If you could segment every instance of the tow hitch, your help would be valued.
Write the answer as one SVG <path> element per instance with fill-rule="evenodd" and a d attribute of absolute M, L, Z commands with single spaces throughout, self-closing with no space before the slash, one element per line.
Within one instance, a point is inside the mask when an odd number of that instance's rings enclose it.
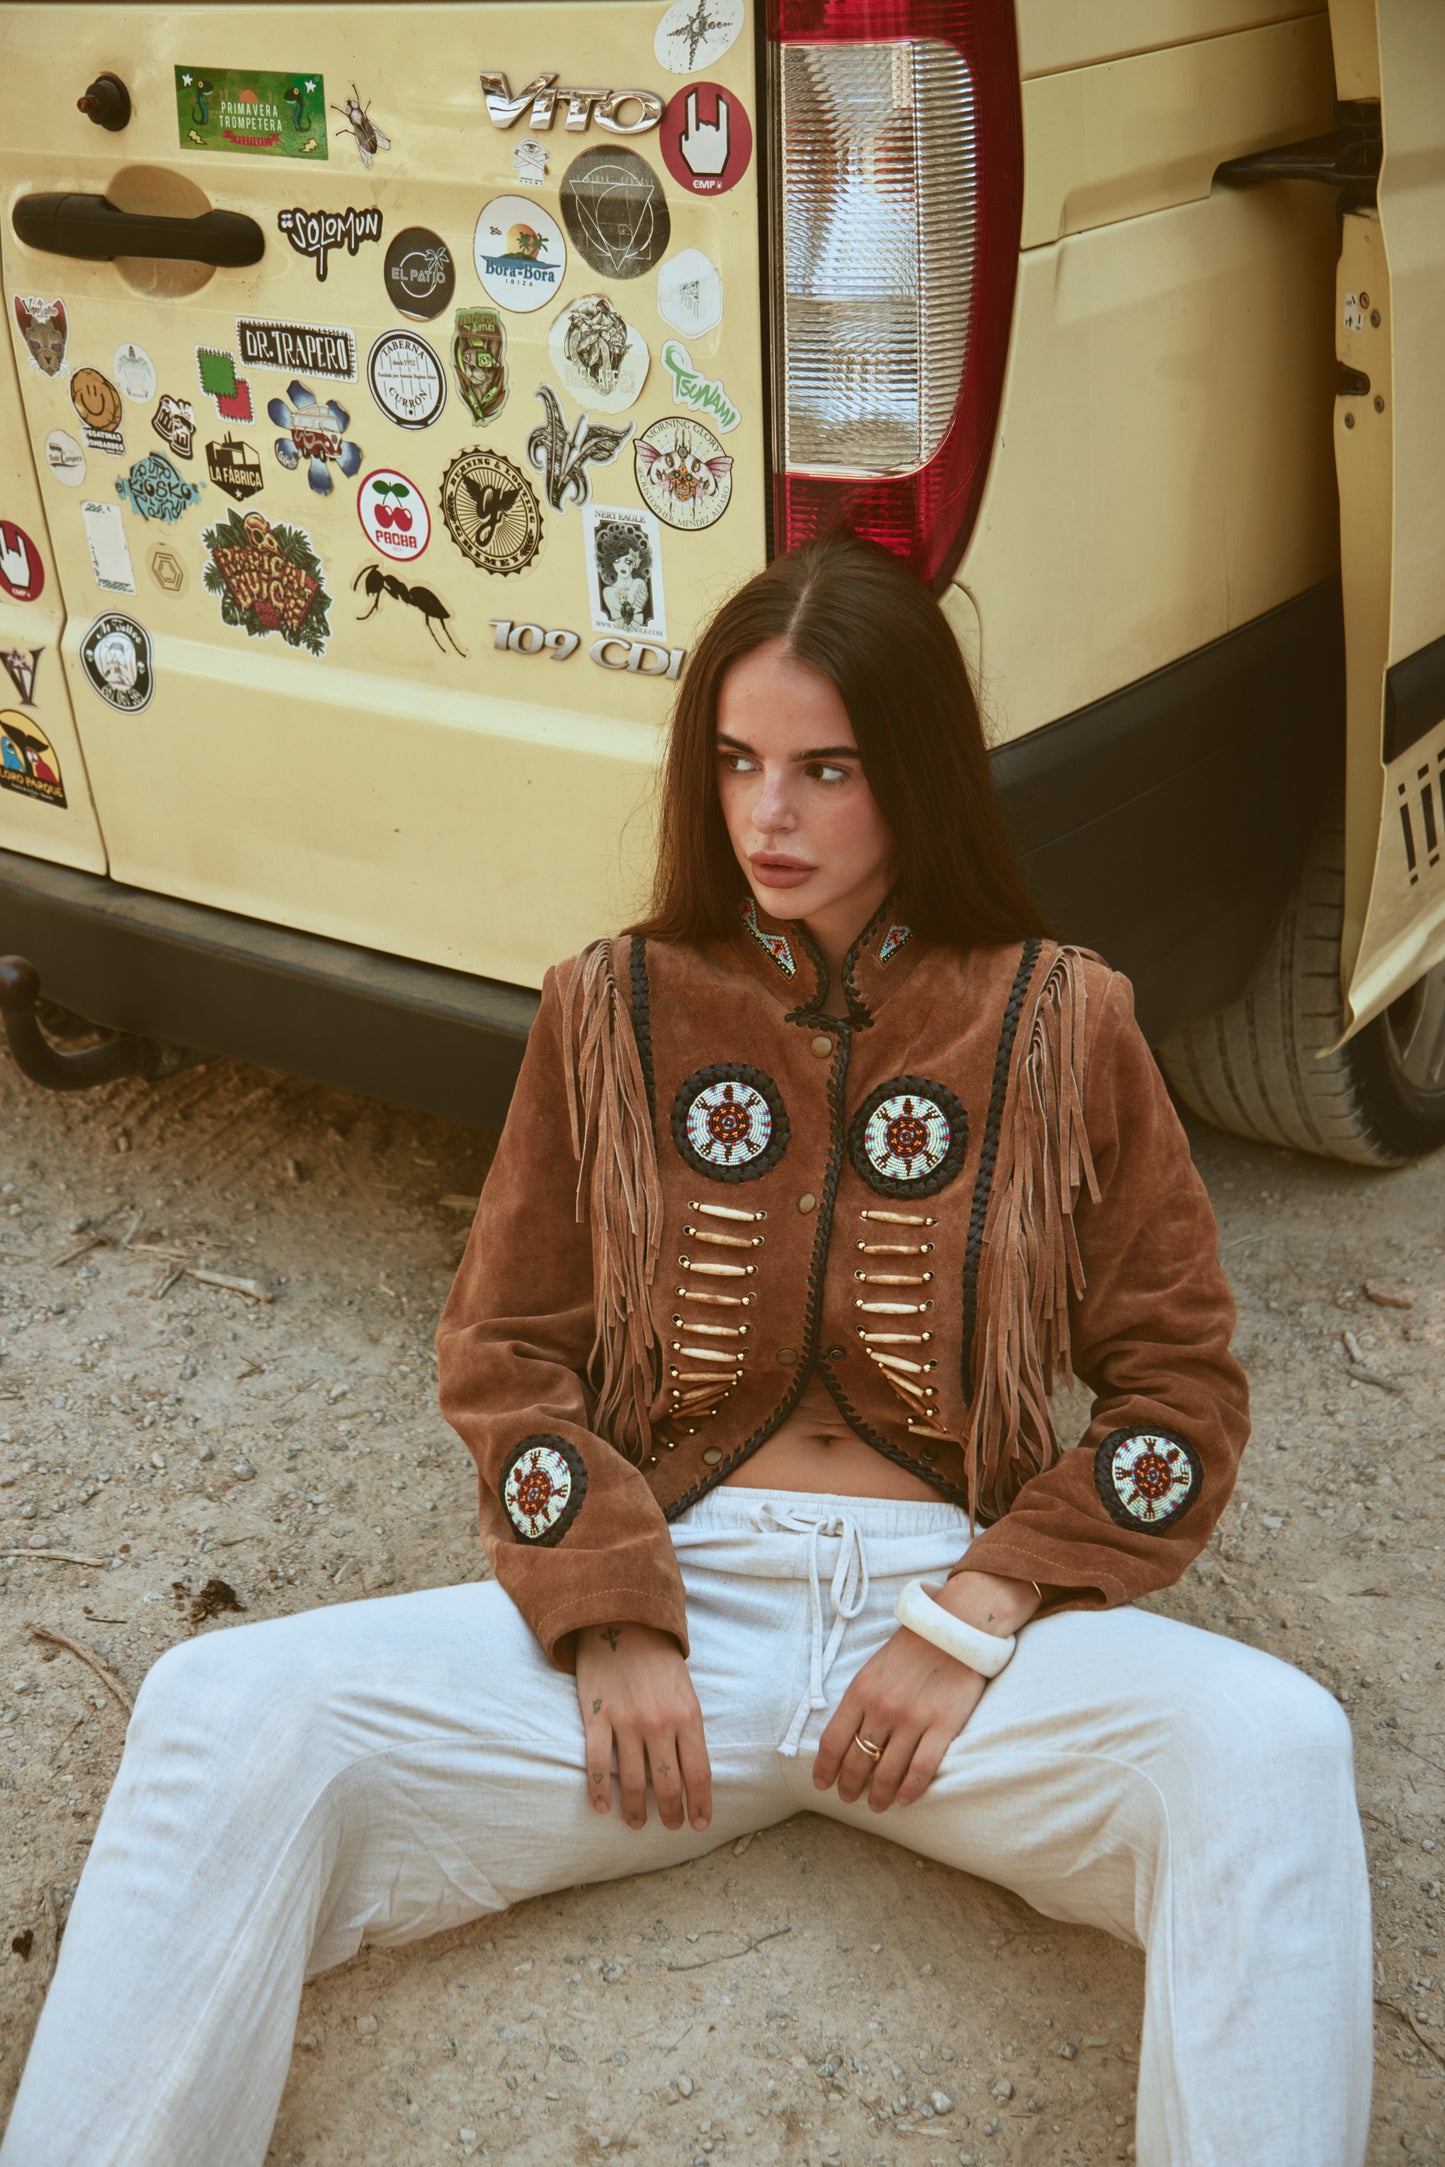
<path fill-rule="evenodd" d="M 45 1088 L 66 1091 L 90 1088 L 130 1074 L 154 1082 L 210 1059 L 209 1054 L 118 1031 L 103 1044 L 70 1052 L 59 1051 L 43 1034 L 35 1010 L 41 992 L 39 971 L 26 958 L 0 955 L 0 1016 L 14 1061 L 26 1078 Z"/>

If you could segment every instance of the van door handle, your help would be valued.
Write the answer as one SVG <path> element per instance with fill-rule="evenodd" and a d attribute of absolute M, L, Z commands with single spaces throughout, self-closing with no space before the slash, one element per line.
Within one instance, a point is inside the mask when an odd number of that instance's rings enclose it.
<path fill-rule="evenodd" d="M 60 192 L 25 195 L 14 204 L 12 222 L 17 236 L 31 249 L 78 259 L 107 261 L 119 256 L 184 260 L 222 267 L 244 267 L 260 262 L 266 242 L 258 222 L 239 212 L 215 208 L 195 218 L 126 212 L 101 195 Z"/>

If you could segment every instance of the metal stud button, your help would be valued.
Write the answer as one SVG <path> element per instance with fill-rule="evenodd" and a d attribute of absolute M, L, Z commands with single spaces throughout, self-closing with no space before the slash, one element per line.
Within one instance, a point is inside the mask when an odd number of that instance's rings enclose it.
<path fill-rule="evenodd" d="M 811 1052 L 820 1059 L 829 1057 L 833 1051 L 833 1042 L 825 1035 L 814 1036 L 811 1042 Z"/>
<path fill-rule="evenodd" d="M 777 1350 L 776 1359 L 780 1364 L 789 1365 L 796 1364 L 798 1357 L 797 1350 L 790 1347 L 784 1347 Z"/>
<path fill-rule="evenodd" d="M 715 1465 L 721 1461 L 723 1454 L 721 1449 L 716 1447 L 709 1447 L 704 1450 L 701 1456 L 706 1464 Z"/>
<path fill-rule="evenodd" d="M 805 1214 L 810 1213 L 816 1208 L 817 1200 L 816 1196 L 808 1191 L 798 1197 L 797 1207 L 800 1212 Z"/>

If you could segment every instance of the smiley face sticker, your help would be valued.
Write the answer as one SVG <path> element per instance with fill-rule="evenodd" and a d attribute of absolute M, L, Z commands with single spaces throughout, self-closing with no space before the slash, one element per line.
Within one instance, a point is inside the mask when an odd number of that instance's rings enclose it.
<path fill-rule="evenodd" d="M 124 453 L 124 440 L 120 427 L 122 410 L 121 395 L 113 384 L 97 367 L 85 366 L 73 372 L 70 383 L 70 397 L 82 425 L 86 443 L 90 448 L 119 456 Z"/>

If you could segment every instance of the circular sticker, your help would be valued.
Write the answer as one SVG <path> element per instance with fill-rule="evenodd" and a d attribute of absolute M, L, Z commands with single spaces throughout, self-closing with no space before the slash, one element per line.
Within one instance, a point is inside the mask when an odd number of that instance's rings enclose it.
<path fill-rule="evenodd" d="M 136 713 L 148 706 L 153 690 L 151 639 L 143 627 L 121 612 L 107 612 L 96 619 L 83 636 L 78 653 L 84 673 L 98 696 L 119 713 Z"/>
<path fill-rule="evenodd" d="M 537 554 L 543 532 L 537 497 L 522 472 L 503 455 L 476 447 L 458 455 L 446 470 L 441 489 L 441 511 L 450 536 L 469 561 L 483 570 L 505 576 L 525 570 Z"/>
<path fill-rule="evenodd" d="M 449 249 L 439 235 L 424 227 L 408 227 L 395 236 L 386 252 L 384 274 L 387 295 L 398 313 L 417 320 L 428 320 L 436 317 L 450 305 L 455 287 L 455 266 Z"/>
<path fill-rule="evenodd" d="M 637 152 L 624 147 L 601 146 L 581 152 L 570 164 L 559 189 L 562 215 L 574 245 L 592 268 L 604 276 L 622 280 L 635 278 L 652 269 L 667 251 L 671 233 L 671 219 L 664 189 L 656 173 Z"/>
<path fill-rule="evenodd" d="M 147 570 L 160 591 L 170 595 L 179 595 L 186 592 L 189 582 L 186 566 L 170 544 L 160 542 L 151 551 L 147 559 Z"/>
<path fill-rule="evenodd" d="M 0 589 L 10 600 L 20 603 L 32 602 L 38 598 L 45 584 L 44 564 L 37 546 L 25 530 L 8 520 L 0 519 Z"/>
<path fill-rule="evenodd" d="M 73 372 L 70 383 L 70 395 L 76 411 L 85 427 L 96 431 L 109 433 L 118 430 L 122 411 L 120 395 L 113 384 L 95 367 L 85 367 Z"/>
<path fill-rule="evenodd" d="M 62 484 L 69 487 L 81 486 L 86 477 L 86 463 L 82 446 L 66 432 L 57 429 L 50 432 L 45 443 L 45 455 L 51 471 Z"/>
<path fill-rule="evenodd" d="M 736 186 L 748 168 L 752 147 L 752 128 L 746 109 L 737 95 L 714 82 L 701 81 L 678 91 L 668 103 L 659 130 L 659 142 L 668 171 L 681 186 L 697 194 L 720 194 Z"/>
<path fill-rule="evenodd" d="M 576 299 L 560 312 L 550 328 L 548 343 L 552 365 L 563 386 L 575 401 L 593 411 L 620 412 L 633 404 L 640 394 L 650 367 L 651 354 L 639 330 L 625 321 L 607 295 L 595 292 Z"/>
<path fill-rule="evenodd" d="M 367 377 L 372 396 L 378 408 L 401 428 L 418 429 L 430 426 L 441 415 L 447 400 L 446 373 L 438 356 L 428 342 L 415 333 L 394 330 L 378 337 L 371 347 L 367 365 Z"/>
<path fill-rule="evenodd" d="M 539 202 L 508 195 L 494 198 L 483 208 L 474 233 L 475 272 L 488 296 L 500 306 L 519 313 L 530 313 L 546 305 L 559 286 L 567 260 L 566 242 L 559 226 Z"/>
<path fill-rule="evenodd" d="M 1094 1465 L 1096 1488 L 1107 1511 L 1117 1524 L 1138 1532 L 1161 1532 L 1181 1516 L 1196 1499 L 1202 1480 L 1202 1467 L 1196 1449 L 1171 1433 L 1144 1429 L 1111 1432 L 1097 1448 Z"/>
<path fill-rule="evenodd" d="M 744 0 L 673 0 L 661 19 L 654 37 L 654 53 L 659 64 L 670 73 L 684 75 L 713 64 L 730 49 L 740 32 L 744 17 Z"/>
<path fill-rule="evenodd" d="M 151 359 L 144 349 L 132 344 L 117 347 L 113 360 L 113 372 L 121 391 L 132 403 L 147 404 L 157 395 L 157 374 Z"/>
<path fill-rule="evenodd" d="M 741 1064 L 721 1064 L 696 1071 L 682 1084 L 674 1100 L 671 1117 L 672 1136 L 682 1157 L 692 1167 L 709 1178 L 726 1182 L 741 1182 L 760 1178 L 781 1160 L 791 1136 L 788 1117 L 777 1085 L 761 1071 Z"/>
<path fill-rule="evenodd" d="M 849 1154 L 856 1172 L 879 1194 L 920 1198 L 938 1192 L 957 1175 L 967 1148 L 968 1120 L 956 1096 L 948 1088 L 923 1077 L 903 1076 L 886 1081 L 868 1095 L 855 1116 L 849 1131 Z"/>
<path fill-rule="evenodd" d="M 380 469 L 366 476 L 360 485 L 357 502 L 360 523 L 371 545 L 384 555 L 399 560 L 417 558 L 426 548 L 430 533 L 430 512 L 416 484 L 394 470 Z"/>
<path fill-rule="evenodd" d="M 731 495 L 733 460 L 710 430 L 690 417 L 672 416 L 656 422 L 637 439 L 634 449 L 636 479 L 641 498 L 667 525 L 686 531 L 697 531 L 714 525 L 726 509 Z"/>
<path fill-rule="evenodd" d="M 521 1440 L 503 1464 L 499 1487 L 504 1509 L 522 1541 L 551 1546 L 560 1540 L 575 1519 L 587 1491 L 586 1467 L 579 1452 L 566 1440 L 554 1433 L 538 1433 Z"/>
<path fill-rule="evenodd" d="M 657 284 L 657 306 L 662 319 L 682 333 L 698 335 L 717 327 L 723 314 L 723 292 L 721 275 L 711 260 L 697 248 L 687 248 L 668 260 L 659 270 Z"/>

